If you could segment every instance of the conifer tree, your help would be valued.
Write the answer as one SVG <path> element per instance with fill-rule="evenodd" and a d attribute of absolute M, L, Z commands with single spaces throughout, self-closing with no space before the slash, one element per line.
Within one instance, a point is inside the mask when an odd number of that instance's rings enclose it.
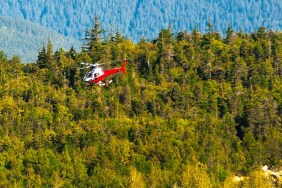
<path fill-rule="evenodd" d="M 38 55 L 37 64 L 40 69 L 45 68 L 47 68 L 47 56 L 45 47 L 43 44 L 43 47 L 41 51 L 40 51 Z"/>
<path fill-rule="evenodd" d="M 227 29 L 226 33 L 226 37 L 225 41 L 228 45 L 232 40 L 233 34 L 233 30 L 230 25 L 229 23 Z"/>
<path fill-rule="evenodd" d="M 93 61 L 94 62 L 101 60 L 103 53 L 104 47 L 103 40 L 103 36 L 105 32 L 104 30 L 100 28 L 100 24 L 97 16 L 96 15 L 94 21 L 94 25 L 93 27 L 90 31 L 86 31 L 86 35 L 84 40 L 86 40 L 86 43 L 84 47 L 83 45 L 83 51 L 85 51 L 89 54 Z"/>
<path fill-rule="evenodd" d="M 174 57 L 175 55 L 173 47 L 174 39 L 172 31 L 172 26 L 170 25 L 168 29 L 162 29 L 160 33 L 159 34 L 157 41 L 158 53 L 158 63 L 160 67 L 160 72 L 163 73 L 170 68 L 172 68 L 174 64 Z"/>

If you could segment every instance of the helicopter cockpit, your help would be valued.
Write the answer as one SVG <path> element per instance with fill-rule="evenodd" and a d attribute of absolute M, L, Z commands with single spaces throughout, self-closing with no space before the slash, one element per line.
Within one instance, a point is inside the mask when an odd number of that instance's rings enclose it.
<path fill-rule="evenodd" d="M 87 75 L 87 78 L 92 78 L 93 77 L 93 73 L 91 72 L 90 71 Z"/>
<path fill-rule="evenodd" d="M 95 68 L 90 71 L 91 72 L 86 73 L 86 75 L 85 75 L 83 80 L 87 82 L 92 80 L 96 80 L 97 78 L 103 74 L 103 72 L 102 68 L 98 67 L 100 68 Z"/>

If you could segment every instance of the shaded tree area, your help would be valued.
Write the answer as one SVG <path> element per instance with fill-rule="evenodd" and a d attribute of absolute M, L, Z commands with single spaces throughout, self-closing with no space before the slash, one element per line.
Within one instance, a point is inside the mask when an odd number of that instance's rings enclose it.
<path fill-rule="evenodd" d="M 137 45 L 122 36 L 119 32 L 104 39 L 88 38 L 87 49 L 79 53 L 72 49 L 68 51 L 61 50 L 53 52 L 51 41 L 39 51 L 37 63 L 22 64 L 19 58 L 8 59 L 4 53 L 0 51 L 0 183 L 1 187 L 12 185 L 16 187 L 171 187 L 219 187 L 229 185 L 236 187 L 247 187 L 255 182 L 256 186 L 272 184 L 268 180 L 259 176 L 256 169 L 265 164 L 275 167 L 281 167 L 282 141 L 281 130 L 282 90 L 281 78 L 282 74 L 282 33 L 268 31 L 262 27 L 256 32 L 249 35 L 241 32 L 235 33 L 229 26 L 226 38 L 222 37 L 210 27 L 208 32 L 203 34 L 194 29 L 192 33 L 185 32 L 173 33 L 172 28 L 163 29 L 155 40 L 149 42 L 143 39 Z M 78 69 L 80 62 L 117 61 L 111 66 L 118 66 L 124 56 L 128 59 L 127 75 L 118 74 L 112 77 L 113 83 L 107 87 L 90 86 L 82 81 L 83 70 Z M 251 179 L 243 185 L 232 184 L 231 177 L 235 174 L 250 174 Z M 97 27 L 91 35 L 101 31 Z"/>

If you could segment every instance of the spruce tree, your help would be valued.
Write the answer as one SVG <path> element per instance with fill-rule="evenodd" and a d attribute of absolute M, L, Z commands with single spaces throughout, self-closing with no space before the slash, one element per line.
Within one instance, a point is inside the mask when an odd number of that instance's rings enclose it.
<path fill-rule="evenodd" d="M 86 42 L 85 46 L 82 47 L 83 51 L 85 51 L 89 54 L 93 61 L 94 62 L 101 60 L 103 53 L 103 46 L 104 48 L 103 40 L 103 36 L 105 32 L 106 31 L 100 28 L 100 24 L 97 15 L 95 18 L 95 22 L 93 27 L 90 31 L 86 31 L 86 35 L 84 40 L 86 40 Z"/>

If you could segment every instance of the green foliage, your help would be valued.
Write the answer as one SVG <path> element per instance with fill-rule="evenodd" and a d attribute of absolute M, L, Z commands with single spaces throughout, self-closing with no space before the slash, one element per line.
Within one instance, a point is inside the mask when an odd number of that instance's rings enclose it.
<path fill-rule="evenodd" d="M 39 53 L 37 63 L 21 64 L 18 57 L 8 59 L 4 52 L 0 53 L 0 187 L 31 187 L 222 187 L 252 187 L 272 186 L 271 182 L 255 170 L 265 163 L 275 167 L 281 167 L 282 140 L 281 131 L 282 87 L 281 80 L 281 33 L 269 32 L 262 28 L 256 33 L 249 35 L 234 32 L 229 27 L 229 35 L 224 40 L 211 30 L 205 35 L 198 33 L 196 28 L 192 34 L 185 32 L 173 35 L 170 27 L 161 31 L 156 41 L 149 42 L 142 40 L 138 45 L 124 38 L 118 33 L 110 39 L 89 38 L 89 44 L 94 44 L 93 48 L 79 53 L 72 49 L 66 52 L 62 49 L 54 52 L 51 41 Z M 127 72 L 125 76 L 118 74 L 112 77 L 113 83 L 106 87 L 90 86 L 81 81 L 84 73 L 78 69 L 80 61 L 93 62 L 100 60 L 116 61 L 124 57 L 128 59 Z M 232 174 L 247 174 L 251 177 L 243 183 L 233 183 Z"/>

